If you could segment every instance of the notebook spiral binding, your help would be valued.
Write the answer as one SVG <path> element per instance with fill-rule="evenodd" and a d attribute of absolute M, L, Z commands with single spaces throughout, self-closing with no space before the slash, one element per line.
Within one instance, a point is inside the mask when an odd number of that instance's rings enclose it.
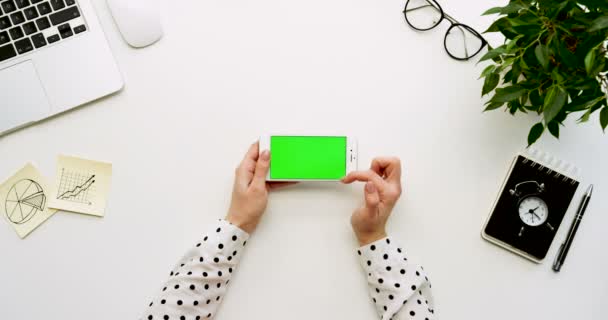
<path fill-rule="evenodd" d="M 577 167 L 567 162 L 560 160 L 549 154 L 533 148 L 530 148 L 520 154 L 524 157 L 523 163 L 525 164 L 529 163 L 532 168 L 538 167 L 539 172 L 545 170 L 547 175 L 552 175 L 556 179 L 561 179 L 565 182 L 569 182 L 573 185 L 576 184 L 580 174 L 580 169 Z"/>

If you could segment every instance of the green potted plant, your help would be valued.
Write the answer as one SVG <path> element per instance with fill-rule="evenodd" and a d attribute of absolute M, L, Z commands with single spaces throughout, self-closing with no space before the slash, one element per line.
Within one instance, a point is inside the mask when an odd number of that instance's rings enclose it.
<path fill-rule="evenodd" d="M 528 145 L 533 145 L 546 130 L 559 139 L 559 130 L 565 119 L 572 114 L 578 114 L 580 122 L 586 122 L 593 113 L 599 110 L 601 127 L 605 130 L 608 125 L 608 103 L 606 94 L 608 66 L 607 48 L 608 28 L 608 0 L 511 0 L 506 6 L 491 8 L 483 14 L 498 14 L 499 18 L 485 32 L 500 32 L 505 38 L 504 44 L 495 48 L 491 48 L 479 61 L 492 61 L 483 71 L 481 77 L 485 79 L 481 95 L 493 94 L 486 104 L 486 111 L 504 108 L 514 115 L 518 112 L 529 113 L 537 113 L 542 119 L 531 128 L 528 138 Z"/>

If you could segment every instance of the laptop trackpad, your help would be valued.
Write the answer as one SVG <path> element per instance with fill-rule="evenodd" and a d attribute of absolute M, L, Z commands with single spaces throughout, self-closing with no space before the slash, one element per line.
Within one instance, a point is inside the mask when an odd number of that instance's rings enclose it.
<path fill-rule="evenodd" d="M 34 65 L 31 61 L 26 61 L 17 65 L 4 69 L 0 70 L 0 132 L 12 129 L 33 122 L 40 120 L 50 115 L 50 105 L 40 81 Z"/>

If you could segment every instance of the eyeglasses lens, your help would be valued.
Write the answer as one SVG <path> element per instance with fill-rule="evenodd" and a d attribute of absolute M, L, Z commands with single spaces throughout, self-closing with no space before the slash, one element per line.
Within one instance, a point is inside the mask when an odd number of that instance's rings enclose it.
<path fill-rule="evenodd" d="M 459 25 L 453 25 L 448 31 L 445 37 L 445 46 L 447 51 L 456 58 L 461 59 L 467 59 L 479 52 L 483 44 L 481 39 L 467 28 Z"/>
<path fill-rule="evenodd" d="M 442 14 L 440 9 L 430 0 L 409 0 L 406 5 L 404 13 L 406 17 L 408 23 L 413 27 L 420 30 L 427 30 L 432 28 L 438 25 L 442 18 Z"/>

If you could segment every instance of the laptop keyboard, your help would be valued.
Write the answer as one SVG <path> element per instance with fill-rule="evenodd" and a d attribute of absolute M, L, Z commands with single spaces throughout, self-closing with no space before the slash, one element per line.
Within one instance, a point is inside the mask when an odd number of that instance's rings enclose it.
<path fill-rule="evenodd" d="M 68 38 L 88 30 L 75 0 L 0 0 L 0 62 L 41 49 L 49 45 Z"/>

